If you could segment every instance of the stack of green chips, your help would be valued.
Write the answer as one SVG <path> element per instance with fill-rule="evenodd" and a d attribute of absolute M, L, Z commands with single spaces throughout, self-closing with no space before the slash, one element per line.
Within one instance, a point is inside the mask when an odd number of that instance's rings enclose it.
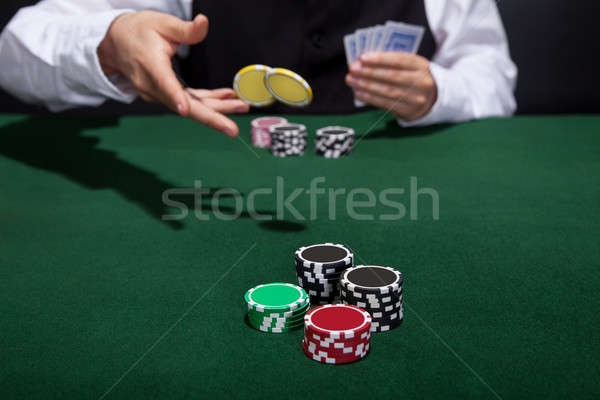
<path fill-rule="evenodd" d="M 310 302 L 307 293 L 299 286 L 287 283 L 270 283 L 256 286 L 247 291 L 244 297 L 248 307 L 248 319 L 250 324 L 255 328 L 264 332 L 277 333 L 284 333 L 304 326 L 304 316 L 310 307 Z"/>

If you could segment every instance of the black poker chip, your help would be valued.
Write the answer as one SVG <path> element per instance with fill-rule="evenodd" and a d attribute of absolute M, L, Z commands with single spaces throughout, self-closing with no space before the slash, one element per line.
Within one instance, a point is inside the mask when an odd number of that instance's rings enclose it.
<path fill-rule="evenodd" d="M 340 288 L 340 295 L 346 298 L 350 301 L 359 302 L 363 302 L 371 304 L 389 304 L 397 302 L 402 296 L 402 291 L 389 293 L 387 295 L 383 295 L 370 293 L 361 293 L 353 292 L 346 290 L 342 285 Z"/>
<path fill-rule="evenodd" d="M 326 282 L 313 282 L 299 278 L 299 285 L 306 290 L 310 289 L 315 290 L 322 292 L 330 292 L 334 291 L 339 295 L 339 280 L 334 280 Z"/>
<path fill-rule="evenodd" d="M 385 306 L 379 305 L 375 305 L 354 301 L 343 296 L 341 296 L 340 299 L 347 304 L 356 306 L 366 310 L 371 314 L 373 318 L 382 319 L 389 318 L 393 318 L 394 314 L 403 310 L 402 299 L 396 303 Z"/>
<path fill-rule="evenodd" d="M 296 271 L 298 276 L 303 278 L 324 279 L 340 279 L 342 271 L 349 266 L 335 267 L 330 267 L 328 266 L 323 269 L 318 269 L 309 267 L 305 267 L 302 263 L 296 262 Z M 320 272 L 325 271 L 327 272 Z"/>
<path fill-rule="evenodd" d="M 352 251 L 349 247 L 339 244 L 329 243 L 323 243 L 300 247 L 295 253 L 294 258 L 299 285 L 305 289 L 309 295 L 313 305 L 322 304 L 330 304 L 339 299 L 340 293 L 339 286 L 342 272 L 346 269 L 353 266 L 354 259 L 354 255 Z"/>
<path fill-rule="evenodd" d="M 398 291 L 402 285 L 403 281 L 403 277 L 401 273 L 393 268 L 389 267 L 370 265 L 362 265 L 347 269 L 343 273 L 343 286 L 349 290 L 356 292 L 377 293 L 385 294 L 391 292 Z"/>
<path fill-rule="evenodd" d="M 328 243 L 321 243 L 299 248 L 295 253 L 295 257 L 296 261 L 301 263 L 305 267 L 315 270 L 322 270 L 326 268 L 333 268 L 337 269 L 350 267 L 353 263 L 354 255 L 352 251 L 349 247 L 340 244 Z M 334 272 L 340 272 L 339 270 Z"/>
<path fill-rule="evenodd" d="M 346 300 L 349 304 L 376 312 L 389 312 L 400 306 L 396 306 L 402 303 L 402 297 L 396 299 L 392 302 L 386 303 L 377 302 L 361 300 L 357 300 L 357 299 L 340 293 L 340 298 Z"/>
<path fill-rule="evenodd" d="M 299 156 L 303 155 L 307 146 L 307 135 L 306 126 L 299 124 L 286 123 L 282 124 L 274 125 L 269 128 L 271 136 L 271 143 L 270 148 L 273 155 L 278 157 Z"/>
<path fill-rule="evenodd" d="M 365 309 L 371 316 L 373 321 L 372 332 L 384 332 L 399 327 L 403 318 L 403 275 L 392 267 L 374 266 L 358 266 L 346 269 L 341 275 L 340 282 L 340 298 L 342 302 Z"/>
<path fill-rule="evenodd" d="M 354 142 L 355 133 L 353 129 L 339 126 L 329 126 L 317 130 L 315 142 L 315 154 L 328 158 L 337 158 L 351 154 Z"/>
<path fill-rule="evenodd" d="M 400 326 L 403 322 L 403 318 L 396 320 L 388 323 L 372 322 L 371 328 L 371 332 L 377 332 L 375 333 L 386 332 L 392 330 Z"/>

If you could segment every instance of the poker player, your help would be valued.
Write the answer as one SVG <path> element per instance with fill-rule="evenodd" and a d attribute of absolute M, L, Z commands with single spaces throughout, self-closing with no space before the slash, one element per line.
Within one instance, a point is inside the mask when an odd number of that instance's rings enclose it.
<path fill-rule="evenodd" d="M 354 105 L 354 96 L 371 106 L 391 110 L 401 126 L 419 126 L 443 122 L 457 122 L 486 117 L 511 115 L 516 107 L 513 92 L 518 72 L 510 57 L 505 32 L 494 0 L 388 0 L 375 3 L 367 0 L 263 0 L 259 2 L 243 2 L 231 0 L 44 0 L 18 12 L 4 30 L 0 38 L 0 86 L 25 102 L 41 104 L 56 112 L 77 106 L 99 106 L 109 98 L 129 104 L 138 96 L 147 101 L 160 103 L 183 116 L 196 120 L 232 137 L 238 136 L 238 127 L 226 114 L 249 112 L 248 105 L 237 99 L 230 88 L 235 74 L 242 66 L 256 63 L 289 68 L 308 80 L 315 94 L 314 102 L 304 109 L 293 109 L 280 105 L 270 107 L 263 112 L 348 113 L 363 110 Z M 342 37 L 355 29 L 384 23 L 387 19 L 426 27 L 418 54 L 394 53 L 368 53 L 349 68 L 346 63 Z M 172 64 L 175 55 L 179 61 L 181 80 L 175 75 Z"/>

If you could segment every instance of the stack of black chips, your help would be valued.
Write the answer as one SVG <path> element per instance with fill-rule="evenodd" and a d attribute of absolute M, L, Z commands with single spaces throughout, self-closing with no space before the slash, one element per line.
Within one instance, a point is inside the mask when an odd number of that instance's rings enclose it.
<path fill-rule="evenodd" d="M 307 146 L 307 131 L 305 126 L 301 124 L 287 123 L 272 126 L 269 128 L 271 136 L 271 142 L 270 146 L 272 154 L 279 157 L 296 156 L 300 156 L 304 154 Z"/>
<path fill-rule="evenodd" d="M 354 255 L 351 249 L 341 244 L 324 243 L 299 248 L 295 253 L 295 262 L 298 281 L 299 285 L 308 293 L 312 305 L 331 304 L 339 300 L 339 285 L 341 272 L 354 265 Z"/>
<path fill-rule="evenodd" d="M 319 129 L 316 133 L 315 148 L 316 154 L 327 158 L 337 158 L 351 154 L 353 148 L 355 132 L 350 128 L 338 126 L 330 126 Z"/>
<path fill-rule="evenodd" d="M 402 293 L 403 275 L 392 267 L 372 266 L 357 266 L 345 270 L 342 274 L 340 280 L 340 298 L 342 303 L 356 306 L 364 309 L 370 313 L 372 317 L 371 332 L 384 332 L 395 328 L 403 322 L 403 310 Z"/>

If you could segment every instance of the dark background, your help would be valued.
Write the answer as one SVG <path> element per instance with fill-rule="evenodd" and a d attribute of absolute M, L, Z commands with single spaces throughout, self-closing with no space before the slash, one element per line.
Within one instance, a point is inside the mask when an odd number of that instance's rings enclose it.
<path fill-rule="evenodd" d="M 519 68 L 519 78 L 516 93 L 519 106 L 518 113 L 600 113 L 600 80 L 599 76 L 600 26 L 598 19 L 600 15 L 600 3 L 596 0 L 579 0 L 575 1 L 555 0 L 499 0 L 498 4 L 509 38 L 512 56 Z M 69 111 L 65 114 L 110 115 L 164 112 L 160 106 L 145 104 L 139 101 L 128 107 L 110 102 L 96 109 L 89 108 Z M 46 113 L 44 109 L 23 104 L 0 90 L 0 113 Z M 2 0 L 0 17 L 0 28 L 3 28 L 20 7 L 35 4 L 35 0 Z"/>

